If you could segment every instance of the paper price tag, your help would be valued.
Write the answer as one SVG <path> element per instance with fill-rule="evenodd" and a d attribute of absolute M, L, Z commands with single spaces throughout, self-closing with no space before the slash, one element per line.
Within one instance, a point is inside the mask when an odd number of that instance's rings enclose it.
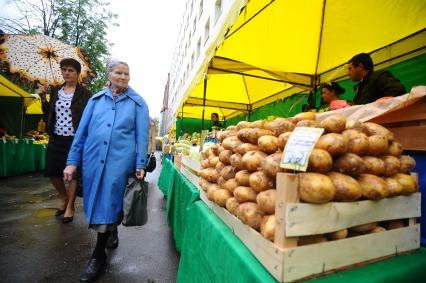
<path fill-rule="evenodd" d="M 306 171 L 308 166 L 309 157 L 316 143 L 324 130 L 323 128 L 296 127 L 290 136 L 288 141 L 284 149 L 281 162 L 280 167 L 299 171 Z"/>

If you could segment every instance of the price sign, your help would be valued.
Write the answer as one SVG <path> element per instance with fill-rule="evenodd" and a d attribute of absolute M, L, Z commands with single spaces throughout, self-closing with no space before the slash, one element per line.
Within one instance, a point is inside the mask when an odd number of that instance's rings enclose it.
<path fill-rule="evenodd" d="M 299 171 L 306 171 L 308 166 L 309 157 L 316 143 L 324 130 L 323 128 L 296 127 L 290 136 L 288 141 L 284 149 L 281 162 L 280 167 Z"/>

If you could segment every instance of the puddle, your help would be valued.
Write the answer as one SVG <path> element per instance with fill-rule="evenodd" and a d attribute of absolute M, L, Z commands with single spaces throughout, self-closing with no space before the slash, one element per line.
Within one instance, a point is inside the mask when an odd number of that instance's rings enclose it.
<path fill-rule="evenodd" d="M 42 208 L 44 209 L 39 209 L 32 211 L 32 216 L 37 217 L 47 217 L 54 216 L 55 213 L 57 209 L 55 208 Z"/>

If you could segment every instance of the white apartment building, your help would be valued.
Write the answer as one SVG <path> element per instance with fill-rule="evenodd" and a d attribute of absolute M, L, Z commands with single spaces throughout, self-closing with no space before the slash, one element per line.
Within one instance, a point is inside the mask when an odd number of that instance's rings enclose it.
<path fill-rule="evenodd" d="M 226 32 L 235 21 L 238 16 L 241 9 L 246 4 L 247 0 L 187 0 L 186 5 L 180 26 L 178 39 L 176 44 L 171 67 L 169 74 L 169 80 L 166 85 L 165 96 L 168 89 L 168 99 L 164 99 L 167 103 L 167 108 L 164 104 L 162 115 L 161 128 L 167 133 L 175 122 L 179 106 L 183 103 L 182 99 L 188 91 L 195 86 L 195 84 L 203 74 L 209 61 L 213 57 L 215 49 L 221 42 Z"/>

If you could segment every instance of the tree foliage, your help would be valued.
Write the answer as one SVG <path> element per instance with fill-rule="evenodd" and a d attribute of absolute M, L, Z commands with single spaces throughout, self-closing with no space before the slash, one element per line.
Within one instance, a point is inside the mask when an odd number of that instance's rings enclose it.
<path fill-rule="evenodd" d="M 23 33 L 32 34 L 41 33 L 55 38 L 72 45 L 80 47 L 86 54 L 89 59 L 90 64 L 97 74 L 97 76 L 91 83 L 90 87 L 94 93 L 99 91 L 106 80 L 106 60 L 109 55 L 109 49 L 110 45 L 106 39 L 108 24 L 117 25 L 114 21 L 118 16 L 108 10 L 109 3 L 101 0 L 15 0 L 6 2 L 3 8 L 7 8 L 8 14 L 3 11 L 0 15 L 0 29 L 9 33 Z"/>

